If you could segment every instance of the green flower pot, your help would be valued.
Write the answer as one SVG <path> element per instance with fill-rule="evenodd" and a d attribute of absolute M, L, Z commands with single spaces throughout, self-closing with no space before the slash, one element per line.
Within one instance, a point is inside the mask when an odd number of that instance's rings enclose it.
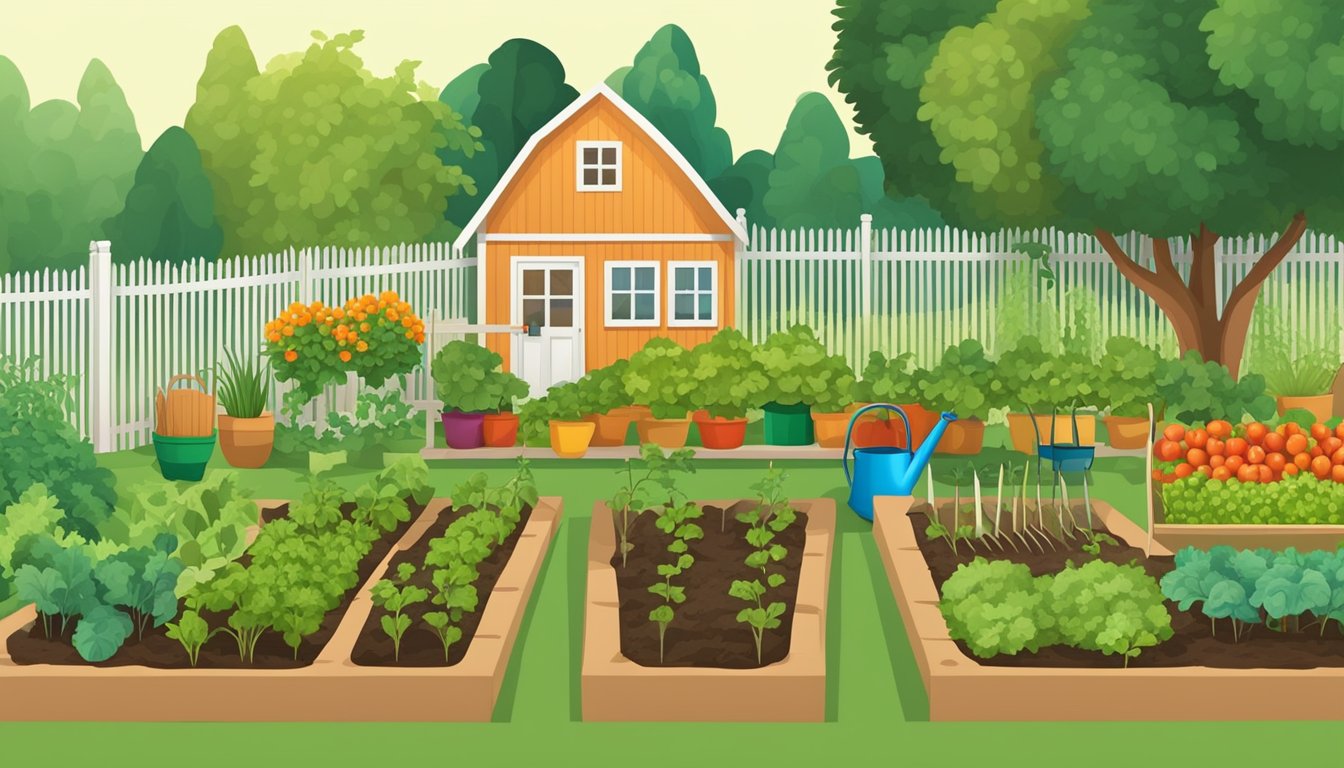
<path fill-rule="evenodd" d="M 810 405 L 804 404 L 782 405 L 774 402 L 764 405 L 764 440 L 767 445 L 790 446 L 811 445 L 815 440 L 812 420 L 810 414 Z"/>
<path fill-rule="evenodd" d="M 179 481 L 200 481 L 214 450 L 218 435 L 217 430 L 208 437 L 171 437 L 153 433 L 152 438 L 161 473 L 165 479 Z"/>

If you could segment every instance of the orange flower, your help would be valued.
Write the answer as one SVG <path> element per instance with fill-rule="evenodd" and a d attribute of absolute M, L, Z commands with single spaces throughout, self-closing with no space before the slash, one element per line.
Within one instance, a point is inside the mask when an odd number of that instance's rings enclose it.
<path fill-rule="evenodd" d="M 370 331 L 371 327 L 369 323 L 365 322 L 359 326 L 359 330 L 366 333 Z"/>
<path fill-rule="evenodd" d="M 270 342 L 277 343 L 281 341 L 282 335 L 278 332 L 271 332 L 267 337 Z"/>
<path fill-rule="evenodd" d="M 332 316 L 339 320 L 345 318 L 345 312 L 342 308 L 337 308 L 332 310 Z"/>
<path fill-rule="evenodd" d="M 282 332 L 284 336 L 289 337 L 294 335 L 294 330 L 292 326 L 286 326 L 283 328 L 283 332 Z"/>
<path fill-rule="evenodd" d="M 408 329 L 414 327 L 413 318 L 408 316 L 409 317 L 403 317 L 400 322 L 402 326 Z"/>
<path fill-rule="evenodd" d="M 287 350 L 284 355 L 285 360 L 288 362 L 293 362 L 298 359 L 298 354 L 296 350 Z"/>
<path fill-rule="evenodd" d="M 386 313 L 386 317 L 388 321 L 395 322 L 399 320 L 399 316 L 395 309 L 389 309 Z"/>
<path fill-rule="evenodd" d="M 357 351 L 364 352 L 368 350 L 368 346 L 367 342 L 359 341 L 356 347 Z"/>
<path fill-rule="evenodd" d="M 358 333 L 352 330 L 348 332 L 347 336 L 348 340 L 353 341 L 357 341 L 359 337 Z"/>
<path fill-rule="evenodd" d="M 405 337 L 409 339 L 413 339 L 414 337 L 414 332 L 410 331 L 406 331 L 404 335 L 405 335 Z"/>
<path fill-rule="evenodd" d="M 351 353 L 347 350 L 342 350 L 339 354 L 340 359 L 344 362 L 349 362 L 352 357 Z"/>

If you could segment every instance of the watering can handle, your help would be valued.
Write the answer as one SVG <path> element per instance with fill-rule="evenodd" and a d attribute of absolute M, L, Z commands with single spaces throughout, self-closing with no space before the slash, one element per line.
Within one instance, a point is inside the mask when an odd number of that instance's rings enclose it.
<path fill-rule="evenodd" d="M 844 453 L 842 455 L 842 466 L 844 470 L 848 486 L 852 486 L 852 481 L 849 460 L 852 432 L 859 416 L 866 411 L 874 409 L 883 409 L 893 411 L 900 415 L 904 423 L 908 450 L 913 450 L 911 426 L 907 414 L 898 406 L 885 403 L 875 403 L 863 407 L 854 412 L 849 422 L 846 434 Z"/>

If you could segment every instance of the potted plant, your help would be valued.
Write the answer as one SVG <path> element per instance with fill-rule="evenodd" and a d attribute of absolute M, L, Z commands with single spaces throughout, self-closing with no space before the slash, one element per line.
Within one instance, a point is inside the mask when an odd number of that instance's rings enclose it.
<path fill-rule="evenodd" d="M 511 373 L 499 371 L 502 359 L 497 353 L 471 342 L 458 340 L 447 343 L 435 356 L 431 366 L 437 397 L 444 405 L 441 416 L 446 444 L 454 449 L 472 449 L 485 445 L 485 422 L 488 414 L 496 416 L 492 425 L 492 436 L 501 447 L 511 446 L 516 438 L 517 418 L 511 412 L 513 399 L 527 396 L 527 385 Z"/>
<path fill-rule="evenodd" d="M 813 404 L 819 404 L 823 410 L 843 410 L 854 382 L 853 371 L 841 356 L 830 355 L 808 326 L 799 325 L 771 335 L 755 352 L 769 383 L 764 396 L 764 421 L 765 443 L 772 445 L 806 445 L 815 441 L 814 423 L 810 415 Z"/>
<path fill-rule="evenodd" d="M 683 448 L 689 435 L 691 394 L 695 386 L 689 367 L 690 352 L 675 342 L 665 338 L 655 337 L 630 358 L 624 381 L 627 394 L 635 403 L 648 406 L 651 415 L 636 422 L 640 443 L 653 443 L 665 449 Z"/>
<path fill-rule="evenodd" d="M 1106 342 L 1105 352 L 1098 363 L 1098 374 L 1100 382 L 1099 403 L 1109 407 L 1109 413 L 1103 418 L 1109 445 L 1114 448 L 1128 450 L 1144 448 L 1147 443 L 1149 427 L 1148 406 L 1159 407 L 1155 382 L 1161 359 L 1158 353 L 1135 339 L 1126 337 L 1113 337 Z"/>
<path fill-rule="evenodd" d="M 630 425 L 637 415 L 644 415 L 629 406 L 630 399 L 625 389 L 624 378 L 629 362 L 624 359 L 618 359 L 610 365 L 590 371 L 577 382 L 586 413 L 583 419 L 594 423 L 595 429 L 591 446 L 620 446 L 625 444 Z"/>
<path fill-rule="evenodd" d="M 939 420 L 939 413 L 929 411 L 919 404 L 920 382 L 925 374 L 915 365 L 913 353 L 905 352 L 889 359 L 880 352 L 875 351 L 870 354 L 861 376 L 852 387 L 854 403 L 848 409 L 852 413 L 871 403 L 886 403 L 899 406 L 910 421 L 912 435 L 907 440 L 904 423 L 899 419 L 890 418 L 890 411 L 871 411 L 864 414 L 854 426 L 853 443 L 859 447 L 884 445 L 891 446 L 907 446 L 921 444 Z"/>
<path fill-rule="evenodd" d="M 551 387 L 548 391 L 543 407 L 546 414 L 551 448 L 560 458 L 578 458 L 587 454 L 596 426 L 590 421 L 584 420 L 584 405 L 580 390 L 576 383 L 571 382 Z"/>
<path fill-rule="evenodd" d="M 1330 390 L 1341 364 L 1338 355 L 1325 349 L 1318 350 L 1294 356 L 1280 346 L 1267 356 L 1268 362 L 1263 372 L 1267 392 L 1275 397 L 1278 413 L 1281 417 L 1291 409 L 1304 409 L 1310 411 L 1318 421 L 1323 423 L 1333 418 L 1333 395 Z"/>
<path fill-rule="evenodd" d="M 745 439 L 747 410 L 759 407 L 768 383 L 763 370 L 754 356 L 754 345 L 736 329 L 724 329 L 690 351 L 688 366 L 695 383 L 691 396 L 692 406 L 698 410 L 694 419 L 704 448 L 723 450 L 741 447 Z"/>
<path fill-rule="evenodd" d="M 270 393 L 269 370 L 250 357 L 240 361 L 231 350 L 225 350 L 226 361 L 218 373 L 218 403 L 226 413 L 218 416 L 219 447 L 230 465 L 239 468 L 259 468 L 266 464 L 274 447 L 276 425 L 274 415 L 265 409 Z"/>
<path fill-rule="evenodd" d="M 992 406 L 990 382 L 993 368 L 979 341 L 968 339 L 946 349 L 939 362 L 920 382 L 920 405 L 934 412 L 953 411 L 959 418 L 949 424 L 937 447 L 938 453 L 966 455 L 978 453 L 983 446 L 984 418 Z"/>
<path fill-rule="evenodd" d="M 1092 412 L 1076 413 L 1077 407 L 1095 405 L 1097 366 L 1080 353 L 1053 354 L 1045 350 L 1036 337 L 1022 337 L 1014 347 L 1004 352 L 995 363 L 990 386 L 990 398 L 1011 408 L 1007 416 L 1012 449 L 1029 454 L 1035 453 L 1037 439 L 1058 443 L 1073 442 L 1075 417 L 1077 425 L 1077 439 L 1080 444 L 1089 445 L 1095 443 L 1095 416 Z"/>

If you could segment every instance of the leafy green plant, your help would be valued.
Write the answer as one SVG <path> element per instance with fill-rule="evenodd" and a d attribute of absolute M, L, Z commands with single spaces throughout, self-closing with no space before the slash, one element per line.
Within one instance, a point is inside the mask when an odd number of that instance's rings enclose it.
<path fill-rule="evenodd" d="M 638 516 L 651 507 L 671 501 L 676 493 L 675 483 L 677 475 L 695 472 L 692 462 L 693 451 L 686 449 L 678 449 L 666 455 L 658 445 L 649 443 L 641 446 L 639 463 L 642 473 L 637 476 L 635 462 L 627 459 L 624 469 L 624 482 L 607 501 L 616 522 L 623 568 L 626 564 L 629 552 L 634 548 L 629 539 L 630 526 Z"/>
<path fill-rule="evenodd" d="M 444 651 L 445 662 L 448 661 L 451 647 L 462 638 L 463 633 L 460 627 L 454 624 L 448 611 L 434 611 L 425 613 L 422 619 L 430 630 L 441 641 Z"/>
<path fill-rule="evenodd" d="M 513 400 L 527 397 L 528 385 L 512 373 L 501 371 L 502 357 L 487 348 L 471 342 L 456 340 L 448 343 L 436 354 L 431 366 L 431 373 L 435 383 L 436 396 L 443 404 L 444 410 L 455 410 L 467 413 L 486 413 L 512 410 Z"/>
<path fill-rule="evenodd" d="M 693 402 L 692 395 L 698 384 L 691 374 L 690 352 L 675 342 L 663 337 L 654 337 L 639 351 L 631 355 L 624 379 L 626 392 L 635 403 L 648 406 L 654 418 L 665 419 L 677 419 L 685 417 Z"/>
<path fill-rule="evenodd" d="M 1102 533 L 1089 528 L 1081 531 L 1085 543 L 1080 547 L 1083 551 L 1096 557 L 1099 557 L 1103 546 L 1118 546 L 1118 542 L 1111 536 L 1105 533 Z"/>
<path fill-rule="evenodd" d="M 607 366 L 591 370 L 574 383 L 584 414 L 605 414 L 616 408 L 627 406 L 631 403 L 631 398 L 626 391 L 624 377 L 629 365 L 628 360 L 621 358 Z"/>
<path fill-rule="evenodd" d="M 398 660 L 402 638 L 411 625 L 411 618 L 403 612 L 410 606 L 421 603 L 429 599 L 429 591 L 407 583 L 416 572 L 416 567 L 410 563 L 402 563 L 398 566 L 396 578 L 385 578 L 376 583 L 371 592 L 371 598 L 374 605 L 387 613 L 380 618 L 380 626 L 393 642 L 394 652 L 394 660 Z"/>
<path fill-rule="evenodd" d="M 785 583 L 786 577 L 776 570 L 772 572 L 770 566 L 783 560 L 788 554 L 787 548 L 774 542 L 775 537 L 795 522 L 796 514 L 787 501 L 784 490 L 787 475 L 783 471 L 771 466 L 763 478 L 752 486 L 758 497 L 756 507 L 737 513 L 736 519 L 749 526 L 745 536 L 752 549 L 744 561 L 747 566 L 761 572 L 761 578 L 750 580 L 733 580 L 728 594 L 753 605 L 738 612 L 736 622 L 747 624 L 752 631 L 757 653 L 757 664 L 761 663 L 764 632 L 781 626 L 781 618 L 786 610 L 786 604 L 778 601 L 765 602 L 768 591 L 780 587 Z"/>
<path fill-rule="evenodd" d="M 1001 654 L 1013 655 L 1023 650 L 1034 652 L 1057 641 L 1051 623 L 1042 620 L 1044 589 L 1050 582 L 1034 578 L 1028 566 L 1005 560 L 991 560 L 977 556 L 971 563 L 959 565 L 956 570 L 942 585 L 940 611 L 947 623 L 951 638 L 964 641 L 976 656 L 987 658 Z"/>
<path fill-rule="evenodd" d="M 797 325 L 787 330 L 774 333 L 755 351 L 755 357 L 769 383 L 761 397 L 764 402 L 785 405 L 807 404 L 819 412 L 839 412 L 852 401 L 854 373 L 843 356 L 829 354 L 825 346 L 816 337 L 812 329 L 803 325 Z"/>
<path fill-rule="evenodd" d="M 685 587 L 672 584 L 672 579 L 681 576 L 694 564 L 695 558 L 689 552 L 689 542 L 704 538 L 704 531 L 695 521 L 702 517 L 704 511 L 694 502 L 684 501 L 678 504 L 668 504 L 655 511 L 656 518 L 655 527 L 672 538 L 666 549 L 674 558 L 672 562 L 659 564 L 656 570 L 661 579 L 648 587 L 648 592 L 664 598 L 664 604 L 656 607 L 650 612 L 649 620 L 658 625 L 660 664 L 664 658 L 664 640 L 667 627 L 675 617 L 674 605 L 682 604 L 685 600 Z"/>
<path fill-rule="evenodd" d="M 357 397 L 354 411 L 350 413 L 335 411 L 327 414 L 325 427 L 321 433 L 311 424 L 299 426 L 280 424 L 276 427 L 275 445 L 278 452 L 289 454 L 311 451 L 326 452 L 341 450 L 357 453 L 400 441 L 414 440 L 422 437 L 423 426 L 413 418 L 414 408 L 404 400 L 399 390 L 393 388 L 383 394 L 371 391 L 361 392 Z"/>
<path fill-rule="evenodd" d="M 988 398 L 993 394 L 990 386 L 992 367 L 979 341 L 968 339 L 946 349 L 938 364 L 928 371 L 926 376 L 921 378 L 919 404 L 933 411 L 953 411 L 963 418 L 982 418 L 988 415 L 988 410 L 998 404 Z"/>
<path fill-rule="evenodd" d="M 198 665 L 200 651 L 203 646 L 213 635 L 207 622 L 194 610 L 185 610 L 176 622 L 169 622 L 165 624 L 167 637 L 178 641 L 187 653 L 189 662 L 193 668 Z"/>
<path fill-rule="evenodd" d="M 854 401 L 866 403 L 881 402 L 897 404 L 914 404 L 919 396 L 919 386 L 924 373 L 915 365 L 913 353 L 905 352 L 889 359 L 879 351 L 873 351 L 853 387 L 852 396 Z"/>
<path fill-rule="evenodd" d="M 389 532 L 410 519 L 410 510 L 406 499 L 410 496 L 417 504 L 424 505 L 432 497 L 433 489 L 428 483 L 428 467 L 420 456 L 401 456 L 387 466 L 365 484 L 356 489 L 354 496 L 355 508 L 351 516 L 355 521 L 368 523 L 385 532 Z"/>
<path fill-rule="evenodd" d="M 1340 366 L 1339 352 L 1324 349 L 1311 351 L 1304 354 L 1292 354 L 1288 348 L 1281 347 L 1265 355 L 1265 363 L 1262 369 L 1267 392 L 1278 397 L 1298 397 L 1328 394 Z"/>
<path fill-rule="evenodd" d="M 578 421 L 591 412 L 578 382 L 569 382 L 551 387 L 545 396 L 528 400 L 519 408 L 520 436 L 524 445 L 530 447 L 542 447 L 549 446 L 549 421 Z"/>
<path fill-rule="evenodd" d="M 218 371 L 217 399 L 228 415 L 235 418 L 257 418 L 264 412 L 270 395 L 270 373 L 267 366 L 252 357 L 238 358 L 232 350 L 225 350 L 226 362 Z"/>
<path fill-rule="evenodd" d="M 1344 524 L 1344 484 L 1319 480 L 1309 473 L 1285 476 L 1278 482 L 1264 484 L 1214 481 L 1197 474 L 1160 486 L 1165 521 L 1170 523 L 1284 525 Z"/>
<path fill-rule="evenodd" d="M 692 407 L 705 410 L 714 418 L 744 418 L 748 410 L 757 408 L 764 403 L 762 397 L 769 385 L 763 369 L 755 355 L 755 346 L 739 331 L 727 327 L 691 350 L 688 363 L 690 374 L 695 383 L 691 398 Z"/>
<path fill-rule="evenodd" d="M 1048 412 L 1052 409 L 1096 404 L 1097 365 L 1083 355 L 1069 352 L 1058 354 L 1045 350 L 1038 339 L 1028 336 L 1020 338 L 1016 345 L 1001 354 L 993 367 L 988 389 L 990 401 L 997 405 L 1005 405 L 1014 410 L 1028 408 L 1035 412 Z"/>
<path fill-rule="evenodd" d="M 1227 368 L 1216 362 L 1204 362 L 1196 351 L 1191 350 L 1183 357 L 1173 360 L 1163 360 L 1157 369 L 1156 386 L 1159 399 L 1163 405 L 1163 414 L 1167 420 L 1187 424 L 1225 418 L 1235 422 L 1241 420 L 1243 414 L 1248 414 L 1258 420 L 1268 419 L 1276 412 L 1274 399 L 1266 394 L 1264 378 L 1258 374 L 1249 374 L 1237 381 L 1232 378 Z"/>
<path fill-rule="evenodd" d="M 1046 591 L 1046 599 L 1062 642 L 1081 649 L 1099 651 L 1106 655 L 1120 654 L 1125 667 L 1146 648 L 1154 646 L 1172 637 L 1171 619 L 1158 584 L 1137 565 L 1118 565 L 1101 560 L 1093 560 L 1079 567 L 1068 567 L 1054 576 Z"/>
<path fill-rule="evenodd" d="M 1155 383 L 1158 369 L 1162 362 L 1158 352 L 1135 339 L 1127 337 L 1114 337 L 1106 341 L 1105 350 L 1098 364 L 1097 376 L 1100 383 L 1098 405 L 1109 406 L 1111 415 L 1123 417 L 1144 417 L 1148 415 L 1147 408 L 1150 403 L 1157 407 L 1158 394 Z"/>

